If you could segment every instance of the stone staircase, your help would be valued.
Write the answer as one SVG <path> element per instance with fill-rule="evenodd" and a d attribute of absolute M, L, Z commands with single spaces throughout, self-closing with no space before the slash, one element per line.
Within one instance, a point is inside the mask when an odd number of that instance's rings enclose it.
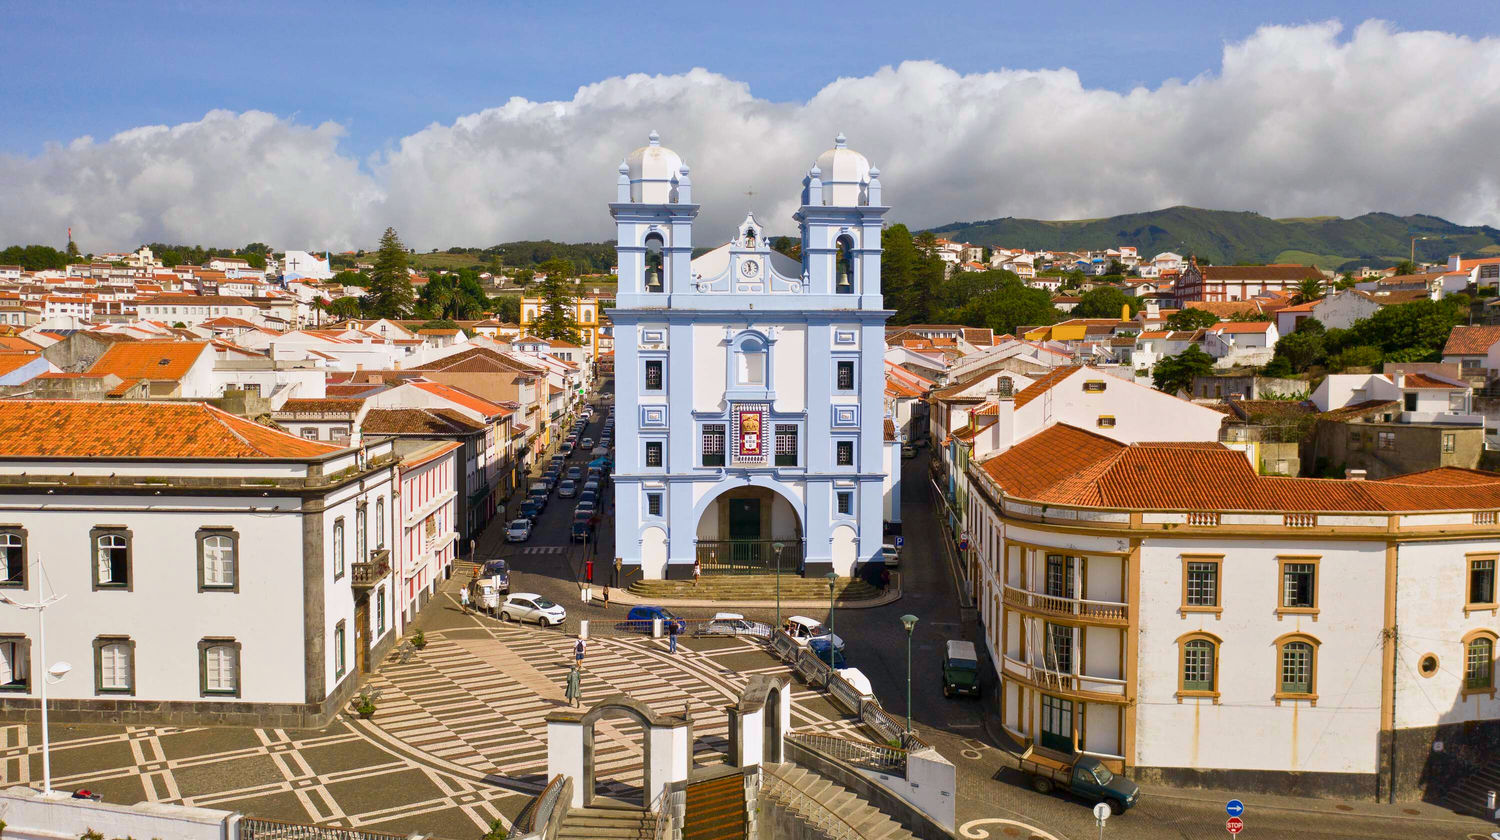
<path fill-rule="evenodd" d="M 1466 774 L 1461 782 L 1447 792 L 1442 801 L 1444 805 L 1456 812 L 1486 819 L 1491 819 L 1494 815 L 1486 810 L 1487 791 L 1500 791 L 1500 756 L 1490 760 L 1481 768 L 1475 772 Z"/>
<path fill-rule="evenodd" d="M 581 808 L 570 808 L 560 826 L 557 836 L 558 840 L 653 840 L 655 836 L 655 821 L 652 814 L 639 808 L 591 805 Z"/>
<path fill-rule="evenodd" d="M 690 580 L 637 580 L 630 585 L 629 591 L 643 598 L 709 600 L 726 602 L 765 601 L 776 600 L 776 575 L 726 575 L 700 577 L 696 584 Z M 823 578 L 807 578 L 791 575 L 781 575 L 780 596 L 782 601 L 809 601 L 826 602 L 829 596 L 828 581 Z M 840 601 L 866 600 L 878 596 L 881 592 L 861 579 L 839 578 L 835 584 L 835 598 Z"/>
<path fill-rule="evenodd" d="M 764 764 L 765 776 L 760 796 L 762 808 L 778 809 L 796 817 L 798 821 L 814 827 L 830 840 L 915 840 L 914 835 L 888 816 L 847 789 L 817 774 L 789 763 L 777 764 Z"/>
<path fill-rule="evenodd" d="M 689 784 L 686 789 L 682 836 L 684 840 L 745 840 L 747 829 L 744 774 L 737 772 L 714 779 Z"/>

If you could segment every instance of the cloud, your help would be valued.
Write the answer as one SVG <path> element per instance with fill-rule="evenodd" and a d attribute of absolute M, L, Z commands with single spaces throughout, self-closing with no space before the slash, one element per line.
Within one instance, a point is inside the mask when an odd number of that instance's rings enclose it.
<path fill-rule="evenodd" d="M 1008 70 L 963 75 L 934 62 L 916 61 L 829 83 L 806 103 L 758 99 L 748 85 L 702 69 L 671 76 L 630 75 L 584 86 L 569 101 L 537 102 L 520 99 L 415 132 L 363 163 L 338 152 L 339 125 L 306 126 L 262 112 L 212 112 L 198 122 L 134 129 L 99 143 L 87 138 L 28 157 L 1 156 L 0 239 L 55 242 L 69 223 L 88 249 L 125 248 L 148 239 L 233 245 L 260 239 L 281 247 L 369 247 L 389 224 L 416 248 L 490 244 L 520 238 L 608 239 L 617 163 L 654 128 L 691 164 L 700 215 L 698 243 L 716 244 L 750 208 L 775 231 L 789 231 L 802 175 L 838 130 L 880 167 L 892 218 L 919 226 L 1010 215 L 1044 218 L 1092 217 L 1179 204 L 1258 211 L 1272 216 L 1428 212 L 1466 223 L 1500 224 L 1500 175 L 1493 152 L 1500 135 L 1500 41 L 1438 32 L 1400 32 L 1374 20 L 1346 35 L 1337 23 L 1264 27 L 1242 42 L 1225 45 L 1220 69 L 1193 79 L 1122 92 L 1086 88 L 1071 70 Z"/>

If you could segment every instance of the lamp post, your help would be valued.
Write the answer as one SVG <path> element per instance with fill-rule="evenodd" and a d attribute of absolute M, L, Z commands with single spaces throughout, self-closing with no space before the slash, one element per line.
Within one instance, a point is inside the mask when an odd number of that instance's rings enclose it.
<path fill-rule="evenodd" d="M 908 735 L 912 732 L 911 669 L 912 634 L 919 617 L 911 614 L 905 614 L 900 619 L 907 633 L 908 638 L 907 651 L 907 679 L 906 683 L 907 689 L 907 718 L 906 731 Z"/>
<path fill-rule="evenodd" d="M 781 555 L 785 545 L 783 542 L 777 541 L 771 545 L 776 555 L 776 572 L 775 581 L 776 603 L 776 626 L 779 630 L 782 622 L 781 615 L 780 592 L 781 560 Z"/>
<path fill-rule="evenodd" d="M 829 664 L 831 669 L 835 667 L 834 663 L 835 653 L 835 644 L 836 636 L 834 630 L 834 599 L 837 575 L 834 571 L 829 571 L 825 576 L 828 582 L 830 599 L 829 622 Z"/>
<path fill-rule="evenodd" d="M 49 676 L 59 680 L 71 670 L 71 666 L 65 662 L 59 662 L 49 667 L 46 674 L 42 675 L 40 683 L 40 699 L 43 758 L 44 792 L 50 794 L 52 790 L 50 767 L 50 742 L 48 717 L 47 687 Z M 25 610 L 36 610 L 38 615 L 38 656 L 41 662 L 46 662 L 44 610 L 60 601 L 64 596 L 55 594 L 35 603 L 21 603 L 5 595 L 0 595 L 0 602 Z M 27 662 L 28 671 L 31 663 Z"/>

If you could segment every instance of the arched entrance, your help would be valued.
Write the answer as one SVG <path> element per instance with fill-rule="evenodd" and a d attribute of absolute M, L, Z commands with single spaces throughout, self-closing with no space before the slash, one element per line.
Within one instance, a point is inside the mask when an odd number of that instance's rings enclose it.
<path fill-rule="evenodd" d="M 598 709 L 602 714 L 585 724 L 585 743 L 584 790 L 586 806 L 601 798 L 611 804 L 646 808 L 645 788 L 651 760 L 650 751 L 651 747 L 647 719 L 630 707 L 612 705 Z"/>
<path fill-rule="evenodd" d="M 802 564 L 804 539 L 800 503 L 768 485 L 748 484 L 727 489 L 707 501 L 701 509 L 696 530 L 696 558 L 704 575 L 727 575 L 776 573 L 798 573 Z"/>
<path fill-rule="evenodd" d="M 782 742 L 784 731 L 784 724 L 780 711 L 781 688 L 770 689 L 767 695 L 763 720 L 763 761 L 771 763 L 782 763 Z"/>
<path fill-rule="evenodd" d="M 589 710 L 557 709 L 547 715 L 548 776 L 565 775 L 574 779 L 571 807 L 585 807 L 597 797 L 596 789 L 617 803 L 646 808 L 668 784 L 686 780 L 690 766 L 691 720 L 684 716 L 657 713 L 644 703 L 623 693 L 606 697 Z M 613 746 L 624 729 L 640 734 L 623 740 L 620 747 Z"/>
<path fill-rule="evenodd" d="M 784 737 L 790 723 L 790 676 L 754 675 L 740 694 L 738 702 L 726 709 L 730 726 L 730 747 L 731 763 L 741 767 L 755 766 L 764 762 L 777 763 L 784 761 Z"/>

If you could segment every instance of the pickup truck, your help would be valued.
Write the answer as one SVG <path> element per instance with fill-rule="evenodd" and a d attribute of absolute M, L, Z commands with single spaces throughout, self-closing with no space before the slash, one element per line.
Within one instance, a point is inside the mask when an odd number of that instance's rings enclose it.
<path fill-rule="evenodd" d="M 1114 774 L 1097 759 L 1086 755 L 1080 755 L 1069 765 L 1034 754 L 1034 747 L 1030 747 L 1018 757 L 1019 769 L 1029 777 L 1032 788 L 1041 794 L 1048 794 L 1055 788 L 1060 788 L 1081 798 L 1095 802 L 1107 802 L 1114 813 L 1120 814 L 1135 804 L 1139 796 L 1139 786 L 1131 780 Z"/>

